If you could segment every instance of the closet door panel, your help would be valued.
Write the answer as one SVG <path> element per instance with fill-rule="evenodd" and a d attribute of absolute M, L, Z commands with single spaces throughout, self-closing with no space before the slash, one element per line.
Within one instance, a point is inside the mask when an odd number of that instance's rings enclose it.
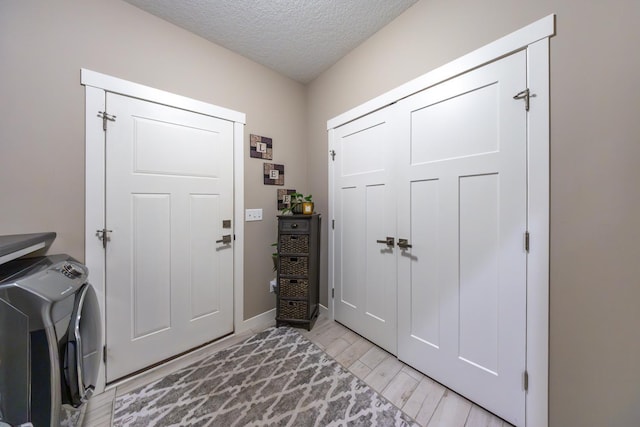
<path fill-rule="evenodd" d="M 392 108 L 386 108 L 347 124 L 335 130 L 333 146 L 335 151 L 334 187 L 335 195 L 334 285 L 335 293 L 334 299 L 335 319 L 395 355 L 397 346 L 396 299 L 396 251 L 393 245 L 386 245 L 386 238 L 395 236 L 395 195 L 393 178 L 394 126 Z"/>
<path fill-rule="evenodd" d="M 527 224 L 527 114 L 522 102 L 512 97 L 526 87 L 526 54 L 520 52 L 447 81 L 398 102 L 397 113 L 400 145 L 397 156 L 398 238 L 406 239 L 410 245 L 398 253 L 398 356 L 402 360 L 459 393 L 515 424 L 522 424 L 525 414 L 525 394 L 522 383 L 525 366 L 526 336 L 526 253 L 523 242 Z"/>

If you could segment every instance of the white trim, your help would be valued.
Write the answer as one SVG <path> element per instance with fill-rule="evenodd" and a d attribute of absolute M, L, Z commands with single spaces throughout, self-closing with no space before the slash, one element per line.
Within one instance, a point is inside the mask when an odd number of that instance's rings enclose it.
<path fill-rule="evenodd" d="M 319 316 L 325 314 L 323 315 L 328 315 L 329 313 L 329 308 L 324 306 L 325 305 L 319 304 L 318 303 L 319 307 Z"/>
<path fill-rule="evenodd" d="M 530 44 L 527 49 L 528 86 L 536 96 L 531 98 L 531 107 L 528 117 L 528 149 L 528 230 L 530 234 L 530 249 L 527 262 L 527 369 L 529 376 L 529 388 L 526 399 L 526 422 L 528 426 L 548 426 L 549 306 L 549 261 L 550 157 L 550 97 L 549 74 L 549 38 Z"/>
<path fill-rule="evenodd" d="M 391 104 L 399 100 L 468 71 L 472 69 L 493 61 L 497 58 L 522 49 L 535 42 L 551 36 L 555 34 L 555 15 L 552 14 L 465 55 L 381 95 L 329 120 L 327 124 L 327 130 L 337 127 Z"/>
<path fill-rule="evenodd" d="M 237 121 L 234 125 L 234 234 L 234 243 L 233 247 L 234 251 L 234 325 L 236 329 L 241 328 L 244 323 L 244 214 L 244 162 L 243 158 L 244 154 L 244 124 Z"/>
<path fill-rule="evenodd" d="M 271 326 L 275 326 L 276 309 L 274 308 L 253 317 L 242 322 L 235 332 L 236 334 L 244 332 L 250 330 L 256 330 L 261 329 L 265 327 Z M 328 308 L 319 303 L 319 315 L 328 315 Z"/>
<path fill-rule="evenodd" d="M 334 260 L 332 255 L 335 242 L 335 234 L 333 226 L 333 221 L 335 218 L 334 200 L 335 170 L 335 161 L 330 159 L 328 162 L 328 198 L 329 204 L 328 206 L 329 222 L 327 229 L 328 236 L 327 240 L 328 244 L 328 276 L 327 280 L 328 286 L 327 300 L 328 316 L 332 321 L 334 318 L 334 311 L 335 307 L 334 298 L 332 292 L 335 281 L 335 271 Z M 329 153 L 335 149 L 335 129 L 328 129 L 328 145 Z"/>
<path fill-rule="evenodd" d="M 95 289 L 101 311 L 101 325 L 103 346 L 106 335 L 105 298 L 105 253 L 96 231 L 103 228 L 105 223 L 105 136 L 100 125 L 94 126 L 87 125 L 97 120 L 97 111 L 105 111 L 105 91 L 94 87 L 85 87 L 85 94 L 85 246 L 85 263 L 89 269 L 89 280 Z M 104 362 L 100 363 L 96 393 L 100 393 L 104 389 L 106 382 L 106 374 Z"/>
<path fill-rule="evenodd" d="M 536 96 L 532 98 L 528 120 L 528 226 L 532 245 L 528 257 L 527 280 L 527 341 L 526 366 L 529 376 L 529 387 L 526 397 L 526 426 L 548 426 L 549 272 L 549 163 L 550 133 L 549 38 L 555 34 L 555 15 L 552 14 L 409 82 L 329 120 L 327 124 L 329 150 L 333 149 L 335 128 L 380 109 L 420 91 L 517 51 L 527 49 L 528 86 Z M 331 289 L 334 285 L 333 267 L 334 231 L 329 227 L 328 293 L 329 297 L 329 317 L 334 318 Z M 334 171 L 333 162 L 329 161 L 328 197 L 330 217 L 334 218 Z"/>
<path fill-rule="evenodd" d="M 270 326 L 275 326 L 276 309 L 274 308 L 253 317 L 249 319 L 243 321 L 237 329 L 235 333 L 241 333 L 250 330 L 255 330 L 264 328 Z"/>
<path fill-rule="evenodd" d="M 106 337 L 105 304 L 105 256 L 101 241 L 97 238 L 96 231 L 103 228 L 105 223 L 105 135 L 97 115 L 98 111 L 104 111 L 106 91 L 158 103 L 234 122 L 234 232 L 235 236 L 234 249 L 234 329 L 242 328 L 243 323 L 244 261 L 244 172 L 243 149 L 245 114 L 231 110 L 102 74 L 81 68 L 81 84 L 85 86 L 85 261 L 90 270 L 90 280 L 96 291 L 101 310 L 102 336 Z M 96 393 L 103 392 L 106 382 L 104 364 L 101 361 Z"/>
<path fill-rule="evenodd" d="M 186 97 L 125 80 L 110 76 L 86 69 L 81 69 L 81 84 L 88 87 L 96 87 L 114 93 L 149 101 L 211 116 L 239 123 L 246 124 L 246 115 L 242 113 Z"/>

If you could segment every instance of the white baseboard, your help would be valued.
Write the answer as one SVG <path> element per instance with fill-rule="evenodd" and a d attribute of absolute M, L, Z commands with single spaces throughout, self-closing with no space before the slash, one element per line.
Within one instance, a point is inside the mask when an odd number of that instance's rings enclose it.
<path fill-rule="evenodd" d="M 235 332 L 240 333 L 251 329 L 255 329 L 261 327 L 266 327 L 270 326 L 275 325 L 276 308 L 274 308 L 265 312 L 243 321 L 240 325 L 238 325 Z"/>
<path fill-rule="evenodd" d="M 244 332 L 248 330 L 271 326 L 275 325 L 276 308 L 274 308 L 265 312 L 243 321 L 237 328 L 235 332 L 238 333 Z M 319 315 L 327 315 L 328 311 L 328 308 L 319 303 Z"/>

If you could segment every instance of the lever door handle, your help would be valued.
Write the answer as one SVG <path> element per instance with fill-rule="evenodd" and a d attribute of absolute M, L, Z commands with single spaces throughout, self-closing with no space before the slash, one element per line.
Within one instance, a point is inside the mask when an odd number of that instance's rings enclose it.
<path fill-rule="evenodd" d="M 412 245 L 408 243 L 408 239 L 398 239 L 398 241 L 397 246 L 403 249 L 411 248 L 412 246 Z"/>
<path fill-rule="evenodd" d="M 223 235 L 221 240 L 216 240 L 216 243 L 230 244 L 231 242 L 231 235 Z"/>
<path fill-rule="evenodd" d="M 392 237 L 386 237 L 386 239 L 384 240 L 376 240 L 377 244 L 378 243 L 386 244 L 388 246 L 393 247 L 395 243 L 395 239 Z"/>

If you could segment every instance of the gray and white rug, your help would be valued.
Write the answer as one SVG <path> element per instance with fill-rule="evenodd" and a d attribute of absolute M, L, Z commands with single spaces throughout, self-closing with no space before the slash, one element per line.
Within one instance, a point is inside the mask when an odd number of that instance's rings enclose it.
<path fill-rule="evenodd" d="M 114 413 L 114 426 L 354 426 L 418 426 L 414 421 L 335 361 L 292 327 L 271 328 L 227 349 L 218 352 L 171 375 L 117 398 Z"/>

